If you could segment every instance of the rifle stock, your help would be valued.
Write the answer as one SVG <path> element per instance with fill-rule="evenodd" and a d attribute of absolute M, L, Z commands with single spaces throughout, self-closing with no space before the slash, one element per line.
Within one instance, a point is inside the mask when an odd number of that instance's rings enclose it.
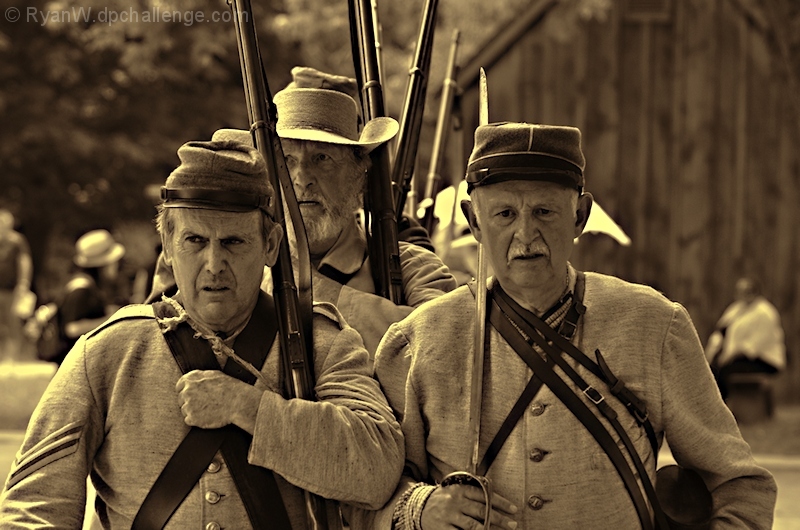
<path fill-rule="evenodd" d="M 452 129 L 451 119 L 454 102 L 458 89 L 456 80 L 458 68 L 457 63 L 457 56 L 460 33 L 456 28 L 453 33 L 445 78 L 441 98 L 439 113 L 432 151 L 429 171 L 426 180 L 426 187 L 423 202 L 425 206 L 425 212 L 422 218 L 422 224 L 429 233 L 433 232 L 435 219 L 434 214 L 436 195 L 440 190 L 442 181 L 441 168 L 448 132 Z"/>
<path fill-rule="evenodd" d="M 406 198 L 410 190 L 422 124 L 432 52 L 438 0 L 426 0 L 414 58 L 409 73 L 409 78 L 400 125 L 394 166 L 392 170 L 392 179 L 394 190 L 395 215 L 399 221 L 404 211 Z"/>
<path fill-rule="evenodd" d="M 283 230 L 277 262 L 272 268 L 273 290 L 277 310 L 282 364 L 288 397 L 315 400 L 313 362 L 311 265 L 306 234 L 276 129 L 277 114 L 261 59 L 250 0 L 228 0 L 233 13 L 251 133 L 256 147 L 265 160 L 275 195 L 274 213 L 275 221 Z M 327 515 L 324 499 L 305 491 L 308 523 L 312 529 L 327 530 Z M 284 201 L 289 212 L 296 239 L 296 248 L 298 256 L 298 280 L 296 286 L 293 270 L 284 214 Z"/>
<path fill-rule="evenodd" d="M 369 253 L 376 293 L 399 305 L 404 303 L 396 221 L 390 174 L 391 164 L 388 146 L 384 143 L 371 151 L 372 166 L 368 172 L 365 205 L 368 221 L 367 231 Z M 386 116 L 377 55 L 372 5 L 369 0 L 349 0 L 353 55 L 357 81 L 361 81 L 360 89 L 365 122 L 373 118 Z"/>

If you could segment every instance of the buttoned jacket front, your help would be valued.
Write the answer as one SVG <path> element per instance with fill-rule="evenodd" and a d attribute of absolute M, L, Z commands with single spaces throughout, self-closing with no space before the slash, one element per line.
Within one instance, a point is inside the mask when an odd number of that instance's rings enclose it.
<path fill-rule="evenodd" d="M 586 273 L 584 303 L 586 307 L 573 341 L 585 353 L 600 350 L 614 373 L 645 402 L 660 442 L 665 433 L 677 462 L 699 470 L 713 494 L 716 520 L 713 528 L 770 528 L 776 493 L 775 481 L 767 471 L 756 465 L 731 415 L 719 395 L 691 320 L 684 308 L 651 289 L 599 274 Z M 468 427 L 475 298 L 466 286 L 425 305 L 391 328 L 380 345 L 376 359 L 376 374 L 400 421 L 406 438 L 406 464 L 411 480 L 437 484 L 450 472 L 468 469 L 472 450 Z M 587 528 L 640 529 L 638 517 L 627 492 L 610 460 L 586 429 L 546 386 L 542 388 L 521 418 L 488 473 L 495 491 L 518 507 L 518 528 Z M 482 455 L 533 373 L 492 326 L 487 325 L 489 340 L 484 376 L 480 451 Z M 646 434 L 619 402 L 612 398 L 606 385 L 577 363 L 569 361 L 582 377 L 604 394 L 628 432 L 653 481 L 657 464 Z M 377 528 L 389 528 L 395 502 L 409 486 L 402 483 L 393 499 L 378 514 L 361 514 Z M 570 382 L 571 386 L 590 408 L 594 405 Z"/>

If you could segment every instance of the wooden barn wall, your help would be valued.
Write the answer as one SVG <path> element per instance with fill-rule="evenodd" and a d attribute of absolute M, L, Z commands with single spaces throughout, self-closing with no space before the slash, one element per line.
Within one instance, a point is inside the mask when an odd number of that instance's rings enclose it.
<path fill-rule="evenodd" d="M 587 163 L 587 189 L 632 239 L 632 245 L 624 248 L 605 235 L 584 235 L 576 246 L 572 261 L 580 268 L 614 274 L 634 282 L 650 284 L 687 307 L 704 343 L 721 313 L 733 297 L 735 280 L 743 274 L 755 275 L 782 315 L 791 365 L 778 382 L 778 397 L 784 401 L 800 401 L 800 329 L 792 324 L 800 320 L 797 225 L 800 173 L 797 114 L 791 104 L 785 76 L 762 31 L 752 25 L 733 0 L 673 0 L 668 19 L 650 20 L 628 18 L 617 1 L 607 20 L 582 22 L 578 31 L 559 40 L 540 23 L 521 38 L 509 52 L 487 70 L 490 98 L 490 119 L 573 125 L 581 127 Z M 477 124 L 477 87 L 465 87 L 462 102 L 465 129 L 463 147 L 451 149 L 450 166 L 462 168 L 473 143 L 471 133 Z M 548 17 L 564 16 L 555 9 Z"/>

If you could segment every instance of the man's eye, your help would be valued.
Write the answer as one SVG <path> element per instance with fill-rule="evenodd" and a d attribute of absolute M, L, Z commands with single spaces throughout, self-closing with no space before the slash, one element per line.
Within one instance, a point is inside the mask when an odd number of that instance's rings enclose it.
<path fill-rule="evenodd" d="M 549 209 L 545 208 L 537 208 L 534 212 L 538 215 L 545 216 L 550 214 L 554 212 L 553 211 Z"/>
<path fill-rule="evenodd" d="M 226 246 L 232 246 L 241 244 L 245 241 L 239 238 L 227 238 L 222 240 L 222 244 Z"/>
<path fill-rule="evenodd" d="M 200 236 L 192 235 L 186 237 L 186 241 L 190 243 L 197 244 L 201 244 L 205 242 L 205 238 L 204 238 Z"/>
<path fill-rule="evenodd" d="M 513 216 L 514 215 L 512 210 L 508 209 L 499 211 L 497 215 L 504 218 L 509 218 Z"/>
<path fill-rule="evenodd" d="M 327 162 L 333 159 L 328 154 L 324 153 L 319 153 L 317 156 L 317 161 L 320 162 Z"/>

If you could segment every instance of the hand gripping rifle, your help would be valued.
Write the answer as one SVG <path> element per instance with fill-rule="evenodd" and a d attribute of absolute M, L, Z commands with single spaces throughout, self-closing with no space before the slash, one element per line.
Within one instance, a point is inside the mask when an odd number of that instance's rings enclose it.
<path fill-rule="evenodd" d="M 275 192 L 274 217 L 283 230 L 277 262 L 272 269 L 273 291 L 277 311 L 284 376 L 288 397 L 315 400 L 314 390 L 312 320 L 311 264 L 305 229 L 285 161 L 279 137 L 276 132 L 277 111 L 272 99 L 260 54 L 250 0 L 228 0 L 233 14 L 251 132 L 256 148 L 266 161 L 269 177 Z M 326 530 L 328 526 L 324 499 L 305 491 L 305 497 L 309 527 L 318 530 Z M 284 215 L 284 201 L 295 233 L 298 258 L 298 286 L 295 283 Z"/>
<path fill-rule="evenodd" d="M 413 62 L 409 72 L 409 77 L 400 124 L 395 160 L 392 172 L 392 180 L 394 188 L 394 199 L 396 216 L 399 222 L 404 211 L 406 198 L 411 188 L 414 167 L 422 124 L 432 52 L 438 0 L 426 0 Z"/>
<path fill-rule="evenodd" d="M 398 243 L 398 234 L 390 173 L 391 164 L 388 146 L 384 143 L 371 151 L 372 166 L 368 173 L 365 200 L 365 210 L 369 218 L 367 227 L 368 247 L 376 293 L 399 305 L 404 303 Z M 372 6 L 369 0 L 348 0 L 351 30 L 351 40 L 356 77 L 362 96 L 362 105 L 365 122 L 373 118 L 386 116 L 378 63 Z"/>
<path fill-rule="evenodd" d="M 424 214 L 422 218 L 422 224 L 430 235 L 433 231 L 435 219 L 434 214 L 437 193 L 440 191 L 442 179 L 440 172 L 448 133 L 452 127 L 451 118 L 454 102 L 458 89 L 456 80 L 458 71 L 457 58 L 460 32 L 456 28 L 453 33 L 445 78 L 441 98 L 438 120 L 433 144 L 429 171 L 427 176 L 425 194 L 419 208 L 424 208 Z"/>
<path fill-rule="evenodd" d="M 491 484 L 488 478 L 477 474 L 480 463 L 480 425 L 482 406 L 483 374 L 485 351 L 487 298 L 486 297 L 488 268 L 483 247 L 479 242 L 478 249 L 478 276 L 476 280 L 475 293 L 476 302 L 475 311 L 475 325 L 471 389 L 469 423 L 469 435 L 473 442 L 469 465 L 469 472 L 455 472 L 448 475 L 442 480 L 442 485 L 457 484 L 468 484 L 478 487 L 483 490 L 485 500 L 484 529 L 489 530 L 492 505 L 492 491 Z M 482 67 L 480 71 L 479 121 L 480 125 L 488 124 L 488 88 L 485 72 Z"/>

